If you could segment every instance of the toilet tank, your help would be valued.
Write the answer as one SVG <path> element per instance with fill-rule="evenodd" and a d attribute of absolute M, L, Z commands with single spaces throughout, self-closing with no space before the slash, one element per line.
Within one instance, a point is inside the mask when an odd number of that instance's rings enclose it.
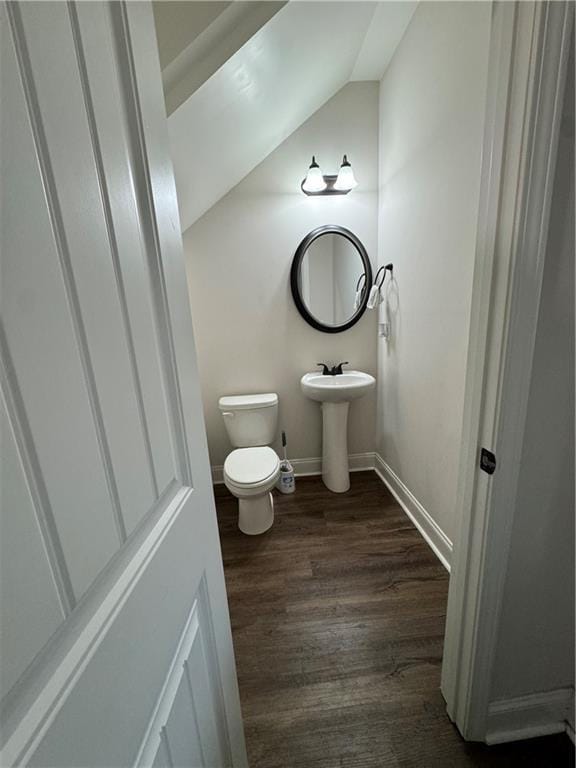
<path fill-rule="evenodd" d="M 235 448 L 262 446 L 269 445 L 276 437 L 278 410 L 278 396 L 274 393 L 267 394 L 226 396 L 219 399 L 219 408 L 222 414 L 231 444 Z"/>

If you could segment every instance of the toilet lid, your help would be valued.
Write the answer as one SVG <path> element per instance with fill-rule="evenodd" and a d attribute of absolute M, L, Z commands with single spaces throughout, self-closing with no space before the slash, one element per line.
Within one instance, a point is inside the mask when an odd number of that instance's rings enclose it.
<path fill-rule="evenodd" d="M 224 470 L 229 479 L 235 483 L 245 485 L 255 484 L 261 482 L 272 475 L 277 469 L 280 460 L 274 450 L 266 446 L 235 449 L 229 454 L 225 461 Z"/>

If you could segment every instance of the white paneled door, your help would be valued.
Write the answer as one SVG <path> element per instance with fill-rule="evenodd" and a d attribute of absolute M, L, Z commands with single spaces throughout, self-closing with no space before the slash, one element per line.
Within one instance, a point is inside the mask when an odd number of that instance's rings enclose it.
<path fill-rule="evenodd" d="M 151 8 L 143 2 L 9 2 L 0 8 L 0 386 L 0 548 L 1 766 L 114 767 L 135 766 L 246 767 L 246 761 L 230 629 L 206 445 L 172 169 L 167 150 L 166 124 Z"/>

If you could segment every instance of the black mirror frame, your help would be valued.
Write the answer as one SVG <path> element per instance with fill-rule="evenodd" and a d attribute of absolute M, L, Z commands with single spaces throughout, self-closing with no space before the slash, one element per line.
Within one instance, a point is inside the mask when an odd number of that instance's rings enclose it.
<path fill-rule="evenodd" d="M 339 333 L 347 330 L 355 325 L 365 312 L 372 281 L 372 271 L 369 257 L 362 243 L 354 233 L 343 227 L 336 225 L 324 225 L 309 232 L 299 245 L 293 258 L 290 276 L 290 282 L 293 299 L 300 314 L 306 322 L 317 330 L 327 333 Z M 310 312 L 304 303 L 300 292 L 299 281 L 299 274 L 302 261 L 307 250 L 314 241 L 324 234 L 339 234 L 347 238 L 356 248 L 363 262 L 366 277 L 364 294 L 360 306 L 354 314 L 347 322 L 340 325 L 326 325 L 315 318 Z"/>

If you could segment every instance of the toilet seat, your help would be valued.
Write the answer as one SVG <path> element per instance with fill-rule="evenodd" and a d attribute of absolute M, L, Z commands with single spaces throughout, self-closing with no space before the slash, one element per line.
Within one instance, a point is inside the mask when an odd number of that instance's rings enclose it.
<path fill-rule="evenodd" d="M 237 489 L 242 492 L 258 491 L 276 481 L 280 466 L 280 459 L 274 450 L 267 446 L 259 446 L 257 447 L 240 448 L 231 452 L 226 459 L 224 465 L 224 480 L 231 490 Z"/>

